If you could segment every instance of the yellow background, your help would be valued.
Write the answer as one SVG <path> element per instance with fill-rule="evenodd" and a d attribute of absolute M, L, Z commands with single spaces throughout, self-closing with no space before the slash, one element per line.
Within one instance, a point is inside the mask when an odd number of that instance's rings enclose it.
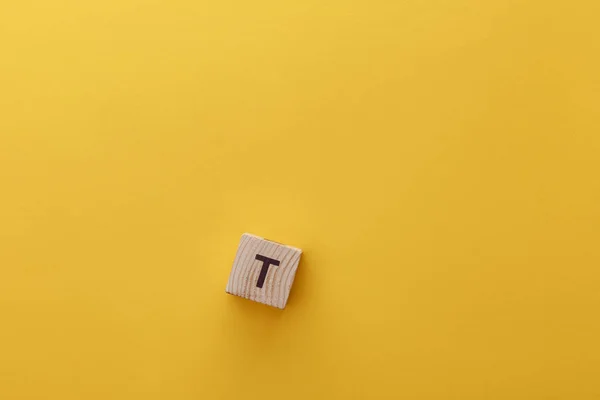
<path fill-rule="evenodd" d="M 487 0 L 309 1 L 76 0 L 1 1 L 0 21 L 0 399 L 100 400 L 113 399 L 594 399 L 600 398 L 600 31 L 599 1 Z M 240 234 L 246 231 L 301 248 L 305 251 L 288 307 L 284 312 L 224 294 Z"/>

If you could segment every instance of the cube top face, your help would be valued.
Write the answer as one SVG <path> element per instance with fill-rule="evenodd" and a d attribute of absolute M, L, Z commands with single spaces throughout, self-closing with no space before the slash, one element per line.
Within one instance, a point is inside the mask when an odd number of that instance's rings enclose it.
<path fill-rule="evenodd" d="M 225 292 L 268 305 L 283 309 L 287 302 L 299 262 L 302 251 L 296 248 L 273 242 L 257 236 L 246 233 L 242 235 Z"/>

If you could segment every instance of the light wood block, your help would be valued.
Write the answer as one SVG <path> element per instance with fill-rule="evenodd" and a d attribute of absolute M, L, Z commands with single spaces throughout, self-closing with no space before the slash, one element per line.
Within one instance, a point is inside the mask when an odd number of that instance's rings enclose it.
<path fill-rule="evenodd" d="M 296 248 L 278 243 L 253 235 L 246 233 L 242 235 L 226 289 L 227 293 L 279 308 L 285 308 L 300 259 L 302 251 Z"/>

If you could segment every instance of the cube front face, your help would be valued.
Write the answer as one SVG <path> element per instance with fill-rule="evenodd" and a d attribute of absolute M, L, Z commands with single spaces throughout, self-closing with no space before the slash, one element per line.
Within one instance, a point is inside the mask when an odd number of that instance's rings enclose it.
<path fill-rule="evenodd" d="M 287 302 L 302 252 L 299 249 L 274 242 L 247 233 L 242 236 L 228 282 L 226 292 L 235 295 L 265 304 L 283 309 Z"/>

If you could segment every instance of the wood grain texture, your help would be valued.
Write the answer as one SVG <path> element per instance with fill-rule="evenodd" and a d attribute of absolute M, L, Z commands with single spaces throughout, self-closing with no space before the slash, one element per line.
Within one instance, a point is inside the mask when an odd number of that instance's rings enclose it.
<path fill-rule="evenodd" d="M 246 233 L 242 235 L 226 289 L 227 293 L 279 308 L 285 308 L 300 259 L 302 251 L 296 248 L 267 240 L 261 237 Z M 280 262 L 268 266 L 264 283 L 258 281 L 262 271 L 265 267 L 265 257 Z"/>

